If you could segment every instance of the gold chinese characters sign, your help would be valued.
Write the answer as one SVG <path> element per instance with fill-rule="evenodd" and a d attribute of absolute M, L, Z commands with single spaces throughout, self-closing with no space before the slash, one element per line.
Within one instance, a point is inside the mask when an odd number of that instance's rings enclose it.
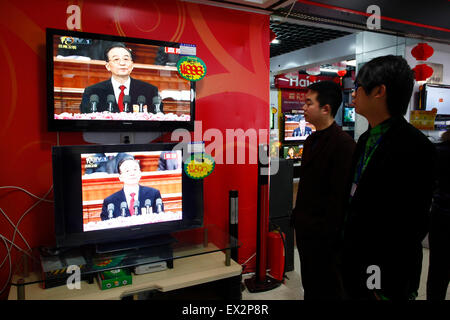
<path fill-rule="evenodd" d="M 410 122 L 412 125 L 418 129 L 423 130 L 434 130 L 435 120 L 437 112 L 437 110 L 438 109 L 434 108 L 430 111 L 420 110 L 415 110 L 411 111 Z"/>

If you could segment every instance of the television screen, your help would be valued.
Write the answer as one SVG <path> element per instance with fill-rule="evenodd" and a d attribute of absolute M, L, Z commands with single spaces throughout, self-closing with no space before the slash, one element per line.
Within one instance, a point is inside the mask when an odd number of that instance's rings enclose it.
<path fill-rule="evenodd" d="M 303 149 L 303 144 L 299 144 L 301 145 L 284 145 L 283 148 L 283 152 L 282 154 L 285 159 L 301 160 L 302 159 Z"/>
<path fill-rule="evenodd" d="M 346 124 L 353 124 L 355 121 L 355 108 L 353 107 L 344 107 L 344 113 L 343 122 Z"/>
<path fill-rule="evenodd" d="M 422 97 L 422 108 L 427 111 L 431 111 L 433 108 L 437 108 L 437 116 L 450 117 L 450 85 L 440 85 L 424 84 L 424 85 L 421 91 Z"/>
<path fill-rule="evenodd" d="M 176 66 L 181 54 L 191 54 L 196 50 L 194 45 L 143 39 L 131 38 L 53 29 L 47 29 L 48 127 L 50 131 L 171 131 L 177 128 L 192 130 L 195 116 L 195 83 L 184 79 L 179 74 Z"/>
<path fill-rule="evenodd" d="M 188 177 L 182 169 L 182 150 L 173 150 L 175 144 L 162 144 L 128 145 L 94 145 L 53 147 L 53 168 L 55 196 L 55 227 L 58 246 L 68 246 L 119 241 L 143 237 L 201 226 L 203 222 L 203 188 L 201 182 Z"/>
<path fill-rule="evenodd" d="M 316 128 L 310 123 L 305 120 L 303 113 L 284 113 L 284 141 L 287 142 L 301 141 L 305 140 L 311 134 L 316 131 Z"/>

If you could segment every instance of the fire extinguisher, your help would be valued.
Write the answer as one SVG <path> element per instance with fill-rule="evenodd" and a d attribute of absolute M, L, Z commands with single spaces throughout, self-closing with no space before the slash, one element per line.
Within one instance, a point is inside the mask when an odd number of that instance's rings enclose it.
<path fill-rule="evenodd" d="M 285 264 L 285 251 L 284 242 L 285 236 L 283 232 L 277 230 L 275 231 L 268 232 L 267 237 L 267 248 L 268 252 L 267 254 L 268 268 L 270 269 L 269 274 L 275 279 L 279 281 L 283 281 Z"/>

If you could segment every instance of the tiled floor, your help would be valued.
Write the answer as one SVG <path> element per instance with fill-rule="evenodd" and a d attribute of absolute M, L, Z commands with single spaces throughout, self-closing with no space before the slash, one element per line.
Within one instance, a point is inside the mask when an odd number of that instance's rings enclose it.
<path fill-rule="evenodd" d="M 268 291 L 260 293 L 250 293 L 247 288 L 242 292 L 242 300 L 303 300 L 303 289 L 301 284 L 300 269 L 300 262 L 297 249 L 295 247 L 294 254 L 294 270 L 287 273 L 288 280 L 278 288 Z M 418 300 L 426 300 L 426 281 L 428 272 L 429 250 L 425 248 L 423 250 L 423 265 L 420 284 Z M 450 285 L 447 291 L 446 300 L 450 300 Z M 251 273 L 243 276 L 244 279 L 252 276 Z"/>

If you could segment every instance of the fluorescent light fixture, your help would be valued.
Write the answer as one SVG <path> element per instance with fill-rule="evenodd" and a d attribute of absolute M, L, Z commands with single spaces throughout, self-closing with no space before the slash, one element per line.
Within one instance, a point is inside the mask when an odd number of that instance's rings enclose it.
<path fill-rule="evenodd" d="M 337 73 L 338 70 L 334 69 L 322 68 L 320 68 L 320 71 L 323 72 L 332 72 Z"/>
<path fill-rule="evenodd" d="M 279 44 L 281 41 L 275 38 L 276 39 L 274 39 L 270 42 L 273 44 Z"/>

